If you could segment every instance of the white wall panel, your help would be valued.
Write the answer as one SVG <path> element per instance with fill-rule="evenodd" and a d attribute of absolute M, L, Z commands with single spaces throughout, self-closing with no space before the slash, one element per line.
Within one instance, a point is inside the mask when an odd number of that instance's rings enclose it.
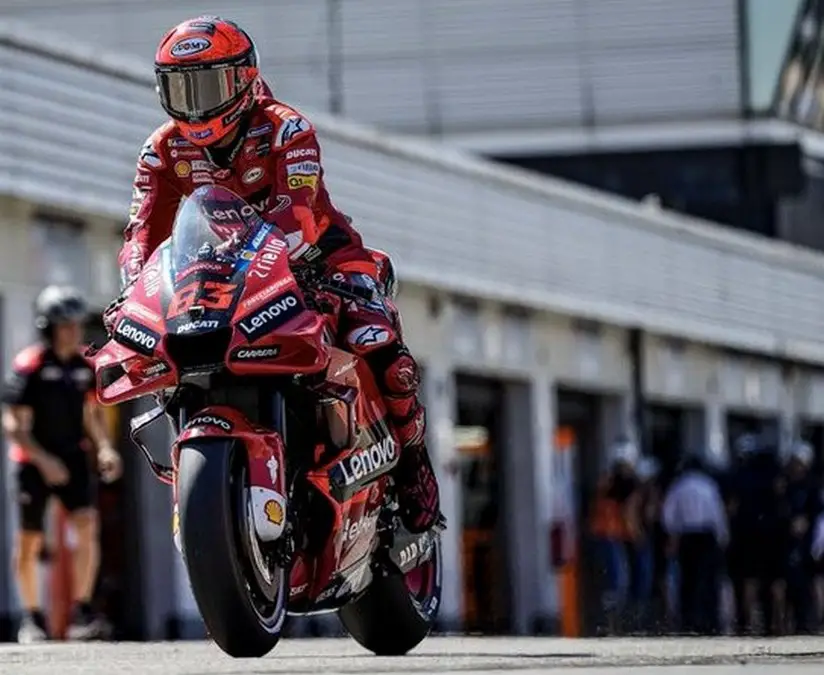
<path fill-rule="evenodd" d="M 687 404 L 702 403 L 710 394 L 716 365 L 714 353 L 701 345 L 670 340 L 646 334 L 643 343 L 643 354 L 644 392 L 649 399 Z"/>
<path fill-rule="evenodd" d="M 330 103 L 329 64 L 343 75 L 344 115 L 411 133 L 498 132 L 512 130 L 623 124 L 628 121 L 726 118 L 739 115 L 740 94 L 736 0 L 414 0 L 278 0 L 247 0 L 228 6 L 225 1 L 97 0 L 0 0 L 0 16 L 22 19 L 49 31 L 59 25 L 110 50 L 137 55 L 148 64 L 163 32 L 182 19 L 204 13 L 224 13 L 247 27 L 258 42 L 265 75 L 274 81 L 278 94 L 298 105 L 327 110 Z M 339 7 L 339 25 L 334 18 L 333 6 Z M 340 42 L 342 54 L 329 54 Z"/>
<path fill-rule="evenodd" d="M 550 369 L 558 383 L 596 390 L 622 392 L 631 388 L 631 366 L 626 332 L 609 326 L 601 326 L 599 332 L 580 331 L 572 320 L 559 317 L 548 317 L 535 328 L 540 343 L 548 349 Z"/>
<path fill-rule="evenodd" d="M 784 399 L 782 372 L 779 364 L 756 358 L 740 357 L 718 354 L 717 361 L 718 384 L 722 405 L 739 410 L 744 409 L 776 414 L 780 413 Z"/>
<path fill-rule="evenodd" d="M 803 370 L 798 374 L 796 406 L 799 415 L 809 420 L 824 421 L 824 372 L 818 371 L 807 371 Z"/>

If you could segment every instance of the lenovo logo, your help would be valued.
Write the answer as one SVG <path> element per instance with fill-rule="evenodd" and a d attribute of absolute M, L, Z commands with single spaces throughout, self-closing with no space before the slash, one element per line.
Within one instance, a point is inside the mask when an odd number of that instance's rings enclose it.
<path fill-rule="evenodd" d="M 359 519 L 353 522 L 347 518 L 343 525 L 342 532 L 342 541 L 351 544 L 363 535 L 370 534 L 375 528 L 379 515 L 377 511 L 373 513 L 364 515 Z"/>
<path fill-rule="evenodd" d="M 216 221 L 221 222 L 227 221 L 232 222 L 243 222 L 244 220 L 264 212 L 268 203 L 268 197 L 257 202 L 243 205 L 240 209 L 236 208 L 222 209 L 214 209 L 208 212 L 209 216 Z"/>
<path fill-rule="evenodd" d="M 395 460 L 397 454 L 395 441 L 389 436 L 376 443 L 355 453 L 339 464 L 343 477 L 344 486 L 349 486 L 363 479 L 379 473 Z"/>
<path fill-rule="evenodd" d="M 267 334 L 297 315 L 302 311 L 302 306 L 294 292 L 288 292 L 265 305 L 254 313 L 244 318 L 238 325 L 241 332 L 251 341 L 257 339 L 263 335 Z"/>
<path fill-rule="evenodd" d="M 225 419 L 215 415 L 203 414 L 193 416 L 185 427 L 190 428 L 196 426 L 215 426 L 229 432 L 233 427 L 232 423 Z"/>
<path fill-rule="evenodd" d="M 116 336 L 120 337 L 120 342 L 140 353 L 147 355 L 151 355 L 158 343 L 160 338 L 158 334 L 146 327 L 136 323 L 125 317 L 118 325 L 115 331 Z"/>

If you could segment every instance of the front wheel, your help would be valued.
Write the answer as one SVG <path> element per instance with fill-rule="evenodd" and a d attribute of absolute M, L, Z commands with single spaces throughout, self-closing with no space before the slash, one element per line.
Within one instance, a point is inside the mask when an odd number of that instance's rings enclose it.
<path fill-rule="evenodd" d="M 247 487 L 248 472 L 242 445 L 232 439 L 199 439 L 196 444 L 183 445 L 180 450 L 178 476 L 178 503 L 182 552 L 193 594 L 209 635 L 224 652 L 235 657 L 257 657 L 265 655 L 277 644 L 285 617 L 288 592 L 287 574 L 263 552 L 255 531 Z"/>
<path fill-rule="evenodd" d="M 363 595 L 340 609 L 339 616 L 347 632 L 362 646 L 378 655 L 391 656 L 406 654 L 424 640 L 430 631 L 439 607 L 441 594 L 442 559 L 440 533 L 432 532 L 432 553 L 426 561 L 404 574 L 393 572 L 382 575 L 377 574 Z"/>

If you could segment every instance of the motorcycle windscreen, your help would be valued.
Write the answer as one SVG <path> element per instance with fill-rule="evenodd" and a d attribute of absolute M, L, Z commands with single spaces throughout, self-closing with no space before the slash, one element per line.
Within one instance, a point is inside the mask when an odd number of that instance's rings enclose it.
<path fill-rule="evenodd" d="M 172 292 L 167 299 L 165 311 L 167 331 L 171 335 L 193 335 L 230 329 L 233 312 L 243 290 L 248 264 L 265 240 L 272 227 L 261 219 L 250 205 L 233 192 L 223 187 L 208 185 L 196 189 L 180 206 L 173 227 L 169 261 Z"/>

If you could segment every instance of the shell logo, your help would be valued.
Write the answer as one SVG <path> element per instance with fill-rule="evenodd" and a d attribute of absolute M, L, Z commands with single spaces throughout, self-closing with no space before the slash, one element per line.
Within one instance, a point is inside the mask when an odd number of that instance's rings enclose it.
<path fill-rule="evenodd" d="M 264 511 L 267 518 L 270 522 L 276 525 L 282 525 L 284 517 L 283 509 L 277 501 L 273 500 L 268 500 L 264 506 Z"/>

